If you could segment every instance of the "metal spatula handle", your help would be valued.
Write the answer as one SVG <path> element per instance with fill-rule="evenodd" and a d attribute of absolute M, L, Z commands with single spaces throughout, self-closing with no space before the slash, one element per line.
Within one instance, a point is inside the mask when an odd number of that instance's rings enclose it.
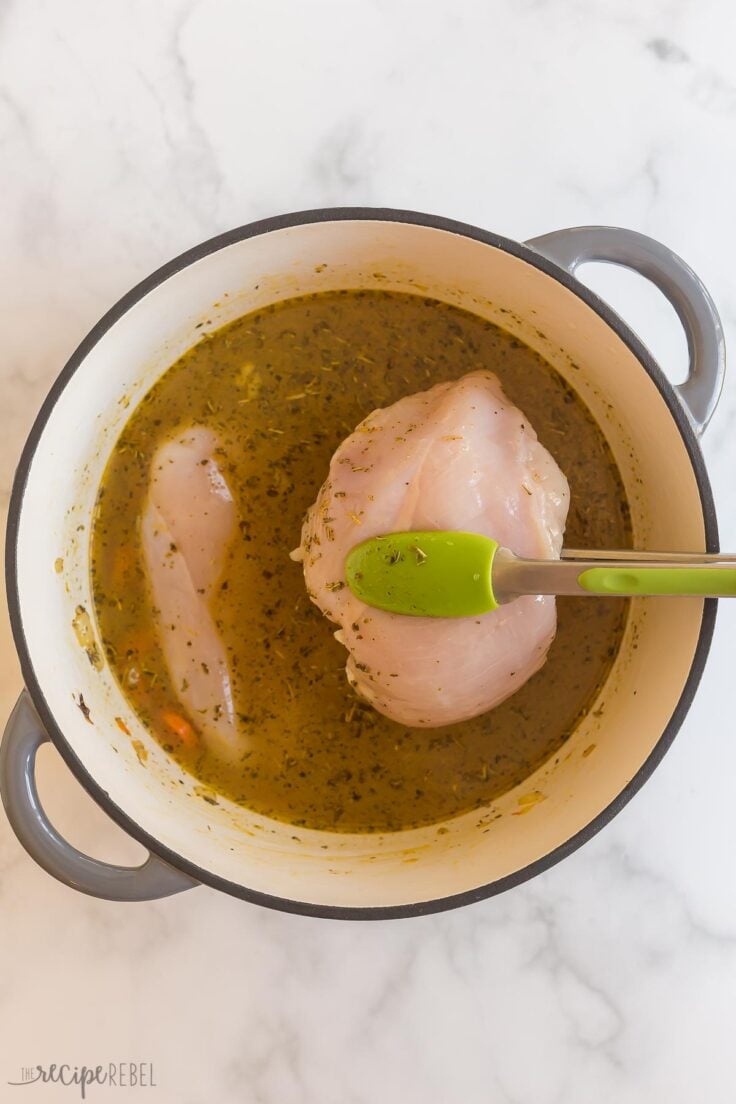
<path fill-rule="evenodd" d="M 531 560 L 518 558 L 507 549 L 499 548 L 494 557 L 492 571 L 492 587 L 497 602 L 502 603 L 524 594 L 569 595 L 607 595 L 621 597 L 643 595 L 718 597 L 736 596 L 736 557 L 698 554 L 622 552 L 580 552 L 565 549 L 560 560 Z"/>

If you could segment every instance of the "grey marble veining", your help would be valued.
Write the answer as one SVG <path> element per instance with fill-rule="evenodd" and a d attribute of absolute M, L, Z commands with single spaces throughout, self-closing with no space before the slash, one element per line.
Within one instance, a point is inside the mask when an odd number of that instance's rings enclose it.
<path fill-rule="evenodd" d="M 102 5 L 91 0 L 8 0 L 0 6 L 0 387 L 0 500 L 6 504 L 15 461 L 45 391 L 73 348 L 114 300 L 153 268 L 204 237 L 268 214 L 326 204 L 382 204 L 434 211 L 520 238 L 587 221 L 625 225 L 656 236 L 686 257 L 710 286 L 733 344 L 736 333 L 733 196 L 736 167 L 735 7 L 726 0 L 569 0 L 367 1 L 137 0 Z M 736 997 L 736 815 L 732 685 L 736 610 L 724 606 L 701 690 L 679 738 L 645 789 L 601 835 L 565 863 L 512 893 L 453 914 L 373 925 L 319 921 L 269 913 L 204 889 L 142 907 L 94 902 L 59 886 L 31 863 L 0 819 L 0 1100 L 71 1100 L 74 1089 L 5 1086 L 26 1063 L 153 1061 L 158 1085 L 146 1095 L 162 1104 L 400 1104 L 726 1104 L 734 1099 L 732 1024 Z M 41 764 L 42 793 L 62 830 L 99 857 L 129 861 L 139 853 L 81 792 L 48 748 Z M 722 404 L 704 441 L 726 546 L 736 547 L 736 381 L 729 379 Z M 683 344 L 668 310 L 639 286 L 609 272 L 589 276 L 637 326 L 667 367 L 677 368 Z M 7 714 L 21 682 L 5 618 L 0 626 L 0 708 Z M 144 1093 L 107 1091 L 89 1099 L 145 1099 Z"/>

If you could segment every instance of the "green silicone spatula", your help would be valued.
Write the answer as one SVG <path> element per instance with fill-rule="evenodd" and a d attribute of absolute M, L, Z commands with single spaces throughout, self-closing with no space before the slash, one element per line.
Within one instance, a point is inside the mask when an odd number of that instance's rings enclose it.
<path fill-rule="evenodd" d="M 440 617 L 479 616 L 523 594 L 598 596 L 679 596 L 736 597 L 736 555 L 626 552 L 585 552 L 565 550 L 558 560 L 530 560 L 520 558 L 488 537 L 472 533 L 448 531 L 398 532 L 366 540 L 351 550 L 345 561 L 346 582 L 356 596 L 370 606 L 406 615 Z"/>

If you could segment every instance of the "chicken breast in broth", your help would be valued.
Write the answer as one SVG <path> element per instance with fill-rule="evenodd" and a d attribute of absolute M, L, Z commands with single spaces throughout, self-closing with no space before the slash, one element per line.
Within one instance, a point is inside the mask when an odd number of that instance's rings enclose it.
<path fill-rule="evenodd" d="M 536 352 L 488 320 L 429 297 L 384 290 L 323 291 L 270 305 L 221 326 L 203 324 L 200 337 L 136 403 L 111 454 L 96 497 L 90 569 L 99 646 L 119 687 L 118 739 L 131 738 L 137 721 L 208 792 L 204 800 L 226 799 L 294 826 L 341 832 L 385 832 L 439 822 L 489 804 L 556 754 L 602 690 L 624 630 L 627 602 L 600 598 L 514 603 L 479 624 L 395 621 L 359 608 L 341 585 L 345 550 L 373 533 L 401 526 L 478 528 L 523 553 L 556 555 L 565 521 L 566 486 L 554 462 L 570 480 L 565 542 L 577 548 L 631 547 L 626 495 L 604 435 L 572 386 Z M 350 650 L 351 688 L 345 675 L 346 650 L 306 591 L 303 567 L 290 559 L 309 509 L 320 496 L 304 534 L 310 587 Z M 471 718 L 446 725 L 440 716 Z"/>
<path fill-rule="evenodd" d="M 236 528 L 237 514 L 233 498 L 215 457 L 217 439 L 211 430 L 197 425 L 160 445 L 151 462 L 150 488 L 141 520 L 141 540 L 148 578 L 157 612 L 157 630 L 171 681 L 178 689 L 180 701 L 197 721 L 203 740 L 220 755 L 231 758 L 244 749 L 236 728 L 231 678 L 224 645 L 210 609 L 210 600 L 221 573 Z"/>
<path fill-rule="evenodd" d="M 308 594 L 326 615 L 341 626 L 337 638 L 348 648 L 347 677 L 358 693 L 384 715 L 408 726 L 433 727 L 461 721 L 482 714 L 513 694 L 542 666 L 556 631 L 555 599 L 551 597 L 523 597 L 479 618 L 443 619 L 406 617 L 365 606 L 344 583 L 344 561 L 353 546 L 371 537 L 404 530 L 465 530 L 487 535 L 523 557 L 548 558 L 559 556 L 570 498 L 567 480 L 521 411 L 508 401 L 495 374 L 481 370 L 403 399 L 368 416 L 334 453 L 328 477 L 304 523 L 301 545 L 295 556 L 302 559 Z"/>

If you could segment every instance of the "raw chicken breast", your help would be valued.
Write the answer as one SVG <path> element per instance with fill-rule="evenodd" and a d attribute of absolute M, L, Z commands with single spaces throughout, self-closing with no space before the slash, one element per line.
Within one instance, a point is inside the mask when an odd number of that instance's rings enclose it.
<path fill-rule="evenodd" d="M 205 427 L 194 427 L 160 446 L 152 460 L 149 493 L 142 519 L 142 545 L 158 620 L 158 631 L 171 680 L 196 729 L 212 749 L 228 758 L 240 750 L 235 722 L 231 679 L 224 647 L 208 605 L 224 566 L 228 545 L 235 532 L 237 517 L 232 495 L 214 457 L 218 439 Z"/>
<path fill-rule="evenodd" d="M 334 453 L 327 478 L 303 525 L 301 546 L 293 558 L 302 559 L 308 594 L 327 616 L 341 626 L 336 638 L 348 648 L 347 677 L 358 693 L 382 713 L 404 725 L 434 727 L 481 715 L 511 695 L 542 666 L 556 630 L 555 598 L 524 596 L 479 618 L 439 619 L 406 617 L 366 607 L 344 584 L 344 559 L 352 547 L 365 539 L 395 531 L 452 529 L 484 533 L 521 556 L 552 559 L 560 553 L 570 496 L 566 479 L 522 413 L 506 399 L 496 376 L 479 370 L 460 379 L 405 398 L 368 416 Z"/>

